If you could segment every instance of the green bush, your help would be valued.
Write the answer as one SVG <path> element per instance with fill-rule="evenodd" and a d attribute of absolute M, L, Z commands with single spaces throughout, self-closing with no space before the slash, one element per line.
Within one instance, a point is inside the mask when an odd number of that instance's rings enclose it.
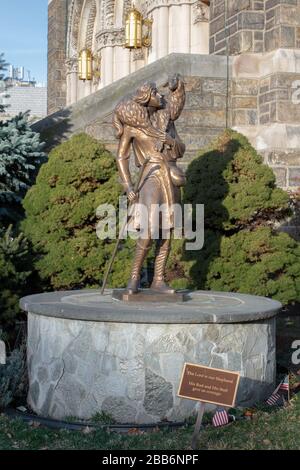
<path fill-rule="evenodd" d="M 262 158 L 251 145 L 245 136 L 231 130 L 226 130 L 210 147 L 202 150 L 196 159 L 190 163 L 187 173 L 187 183 L 184 194 L 184 201 L 205 205 L 205 223 L 206 227 L 223 233 L 237 231 L 247 227 L 252 227 L 260 221 L 267 221 L 281 219 L 288 211 L 289 198 L 287 193 L 275 186 L 275 176 L 271 168 L 263 164 Z"/>
<path fill-rule="evenodd" d="M 31 261 L 29 251 L 28 242 L 22 233 L 15 237 L 11 225 L 4 233 L 0 234 L 0 282 L 1 286 L 0 295 L 0 328 L 9 336 L 13 331 L 16 318 L 20 313 L 19 300 L 26 291 L 29 277 L 31 273 Z"/>
<path fill-rule="evenodd" d="M 204 204 L 205 210 L 205 244 L 201 251 L 184 251 L 185 241 L 175 241 L 168 265 L 168 278 L 174 286 L 225 291 L 233 291 L 267 296 L 277 299 L 286 304 L 300 299 L 300 245 L 287 234 L 275 232 L 274 225 L 290 214 L 288 193 L 275 186 L 275 177 L 271 168 L 263 164 L 262 159 L 244 136 L 231 130 L 227 130 L 208 148 L 203 150 L 190 165 L 187 172 L 187 182 L 183 199 L 185 203 Z"/>
<path fill-rule="evenodd" d="M 26 392 L 27 386 L 26 352 L 26 348 L 24 344 L 18 349 L 13 350 L 11 354 L 7 357 L 5 365 L 0 365 L 0 410 L 4 409 L 16 399 L 25 398 L 24 396 Z"/>
<path fill-rule="evenodd" d="M 114 158 L 101 143 L 85 134 L 79 134 L 52 150 L 47 163 L 42 166 L 39 173 L 35 184 L 28 192 L 24 200 L 24 206 L 26 213 L 26 217 L 22 224 L 23 230 L 32 243 L 36 257 L 35 266 L 45 287 L 60 289 L 91 287 L 97 287 L 102 283 L 104 271 L 113 249 L 115 241 L 99 240 L 96 235 L 96 227 L 98 220 L 96 214 L 96 210 L 99 205 L 104 203 L 113 204 L 116 208 L 121 189 L 118 180 L 118 176 Z M 122 250 L 118 254 L 110 280 L 112 286 L 125 284 L 128 277 L 130 267 L 127 261 L 130 256 L 129 247 L 131 243 L 126 243 Z"/>

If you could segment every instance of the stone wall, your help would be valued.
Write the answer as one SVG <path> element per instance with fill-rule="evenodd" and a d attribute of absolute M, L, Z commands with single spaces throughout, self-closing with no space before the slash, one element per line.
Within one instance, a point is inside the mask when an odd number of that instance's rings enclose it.
<path fill-rule="evenodd" d="M 187 325 L 116 323 L 83 321 L 44 317 L 28 313 L 28 329 L 29 405 L 39 415 L 60 419 L 72 416 L 82 419 L 89 419 L 101 411 L 111 416 L 119 423 L 135 423 L 140 424 L 155 423 L 167 420 L 172 422 L 181 421 L 196 413 L 196 403 L 191 400 L 180 399 L 177 395 L 181 373 L 185 362 L 241 372 L 241 378 L 237 398 L 238 406 L 250 406 L 265 399 L 274 389 L 275 369 L 275 319 L 271 319 L 248 323 Z"/>
<path fill-rule="evenodd" d="M 279 302 L 266 298 L 246 294 L 193 291 L 183 303 L 119 302 L 114 300 L 109 289 L 102 295 L 99 289 L 44 293 L 26 297 L 20 300 L 20 307 L 28 313 L 28 336 L 27 349 L 29 388 L 28 403 L 37 414 L 59 419 L 69 416 L 89 418 L 102 411 L 110 415 L 119 423 L 156 423 L 164 420 L 179 421 L 186 419 L 195 411 L 196 402 L 179 398 L 177 394 L 184 363 L 190 363 L 239 372 L 241 376 L 237 397 L 237 405 L 250 406 L 265 399 L 274 390 L 276 373 L 275 316 L 282 306 Z"/>
<path fill-rule="evenodd" d="M 48 7 L 48 114 L 51 114 L 66 106 L 66 73 L 65 69 L 66 51 L 66 39 L 67 17 L 67 0 L 50 0 Z"/>
<path fill-rule="evenodd" d="M 280 49 L 271 53 L 254 55 L 252 54 L 235 57 L 232 61 L 231 103 L 232 119 L 231 125 L 247 136 L 255 147 L 264 158 L 266 163 L 271 166 L 276 175 L 278 186 L 295 190 L 300 186 L 300 51 L 284 49 Z"/>
<path fill-rule="evenodd" d="M 228 40 L 228 53 L 232 55 L 244 52 L 262 52 L 264 48 L 263 42 L 264 38 L 265 19 L 264 0 L 212 0 L 211 5 L 210 34 L 210 53 L 219 54 L 226 54 L 227 50 L 226 37 Z"/>
<path fill-rule="evenodd" d="M 265 51 L 274 50 L 278 48 L 300 48 L 300 0 L 266 0 L 265 5 L 266 18 L 265 35 Z"/>
<path fill-rule="evenodd" d="M 300 0 L 212 0 L 211 5 L 210 28 L 210 53 L 217 54 L 227 54 L 227 37 L 228 41 L 228 51 L 229 55 L 233 55 L 248 52 L 254 52 L 258 53 L 271 51 L 280 48 L 300 48 Z"/>

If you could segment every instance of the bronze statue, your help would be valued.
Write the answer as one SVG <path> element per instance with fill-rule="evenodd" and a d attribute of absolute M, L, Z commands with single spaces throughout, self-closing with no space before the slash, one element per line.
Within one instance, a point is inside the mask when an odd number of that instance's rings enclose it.
<path fill-rule="evenodd" d="M 153 239 L 152 233 L 161 233 L 156 242 L 156 252 L 153 281 L 151 287 L 152 291 L 169 294 L 176 293 L 165 282 L 165 270 L 170 248 L 171 238 L 164 235 L 164 227 L 168 227 L 172 231 L 174 227 L 173 205 L 180 202 L 180 188 L 185 182 L 185 176 L 181 169 L 176 165 L 177 159 L 182 158 L 185 151 L 185 146 L 178 136 L 174 122 L 179 118 L 185 103 L 185 90 L 184 81 L 177 75 L 168 81 L 169 93 L 167 99 L 159 93 L 155 83 L 146 83 L 140 87 L 134 95 L 124 98 L 115 108 L 113 119 L 113 124 L 117 131 L 117 136 L 120 141 L 117 154 L 117 163 L 121 181 L 131 203 L 137 202 L 146 206 L 148 215 L 148 232 L 137 239 L 135 254 L 130 278 L 127 288 L 128 294 L 134 294 L 138 292 L 141 270 Z M 129 161 L 131 148 L 134 154 L 136 167 L 143 167 L 138 190 L 134 190 L 129 167 Z M 155 216 L 153 207 L 157 209 L 157 205 L 167 207 L 167 211 L 163 213 L 164 223 Z M 135 221 L 135 228 L 139 228 L 138 215 Z"/>

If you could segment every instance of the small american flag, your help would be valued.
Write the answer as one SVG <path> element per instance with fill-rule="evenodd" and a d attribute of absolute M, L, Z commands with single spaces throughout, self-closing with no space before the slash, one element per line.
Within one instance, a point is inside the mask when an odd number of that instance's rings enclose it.
<path fill-rule="evenodd" d="M 283 381 L 281 383 L 279 387 L 279 390 L 285 391 L 289 391 L 289 376 L 287 375 Z"/>
<path fill-rule="evenodd" d="M 282 403 L 282 399 L 281 395 L 279 395 L 276 391 L 267 399 L 266 403 L 270 406 L 280 405 Z"/>
<path fill-rule="evenodd" d="M 214 427 L 217 427 L 225 425 L 229 423 L 229 417 L 227 411 L 223 408 L 218 408 L 213 417 L 212 423 Z"/>

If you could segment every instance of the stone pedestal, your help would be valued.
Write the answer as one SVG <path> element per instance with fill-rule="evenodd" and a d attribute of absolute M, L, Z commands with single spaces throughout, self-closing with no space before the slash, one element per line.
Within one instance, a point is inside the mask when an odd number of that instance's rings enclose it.
<path fill-rule="evenodd" d="M 155 423 L 162 420 L 179 421 L 188 417 L 195 412 L 196 402 L 178 398 L 177 394 L 181 373 L 185 362 L 199 364 L 241 372 L 241 379 L 236 404 L 247 406 L 263 399 L 274 389 L 275 373 L 275 314 L 281 307 L 280 303 L 266 298 L 237 294 L 198 291 L 190 294 L 187 302 L 175 304 L 156 304 L 127 303 L 113 300 L 110 292 L 101 297 L 99 290 L 56 292 L 25 297 L 21 301 L 21 307 L 28 312 L 28 345 L 29 389 L 28 404 L 40 415 L 61 418 L 72 416 L 80 418 L 90 418 L 97 413 L 104 412 L 110 415 L 119 423 Z"/>

